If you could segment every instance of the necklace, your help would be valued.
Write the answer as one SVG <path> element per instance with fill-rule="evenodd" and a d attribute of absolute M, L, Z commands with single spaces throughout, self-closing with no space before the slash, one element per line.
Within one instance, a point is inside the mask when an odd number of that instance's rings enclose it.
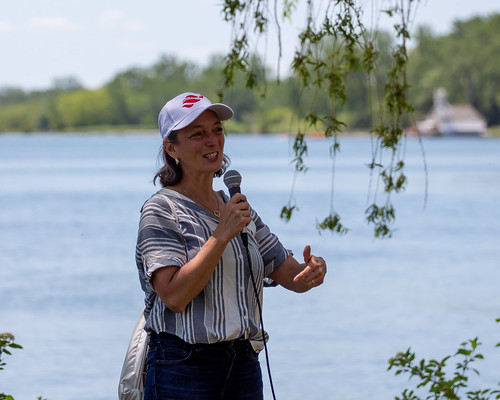
<path fill-rule="evenodd" d="M 216 218 L 220 218 L 219 203 L 219 199 L 217 195 L 218 194 L 215 194 L 217 205 L 217 210 L 213 210 L 213 212 L 210 208 L 209 210 L 211 210 L 213 214 Z"/>
<path fill-rule="evenodd" d="M 212 213 L 216 218 L 220 218 L 219 200 L 218 195 L 214 193 L 217 205 L 217 210 L 213 210 L 211 209 L 213 208 L 209 207 L 196 196 L 194 196 L 184 190 L 180 191 L 191 199 L 195 200 L 196 203 L 198 203 L 204 208 Z"/>
<path fill-rule="evenodd" d="M 213 210 L 204 203 L 198 200 L 201 204 L 201 205 L 212 213 L 216 218 L 220 218 L 219 204 L 219 200 L 217 195 L 215 194 L 217 205 L 217 210 Z"/>

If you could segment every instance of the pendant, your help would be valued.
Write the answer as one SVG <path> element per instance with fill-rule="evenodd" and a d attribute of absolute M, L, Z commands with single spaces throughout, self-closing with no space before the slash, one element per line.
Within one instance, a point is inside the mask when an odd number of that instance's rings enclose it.
<path fill-rule="evenodd" d="M 215 217 L 220 218 L 220 212 L 218 211 L 213 211 L 214 216 L 217 216 Z"/>

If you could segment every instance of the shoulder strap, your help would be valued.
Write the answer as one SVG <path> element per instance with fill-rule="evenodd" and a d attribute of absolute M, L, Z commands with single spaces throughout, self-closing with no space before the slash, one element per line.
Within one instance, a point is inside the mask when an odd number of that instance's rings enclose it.
<path fill-rule="evenodd" d="M 179 222 L 175 205 L 166 194 L 159 192 L 157 193 L 162 196 L 169 205 L 171 209 L 175 219 L 177 225 L 179 226 Z"/>

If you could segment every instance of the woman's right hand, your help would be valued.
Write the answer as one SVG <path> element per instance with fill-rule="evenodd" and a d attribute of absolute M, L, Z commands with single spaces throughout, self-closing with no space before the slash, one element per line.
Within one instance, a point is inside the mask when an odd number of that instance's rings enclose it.
<path fill-rule="evenodd" d="M 218 225 L 214 232 L 213 236 L 219 238 L 228 242 L 240 233 L 251 221 L 250 206 L 245 196 L 239 192 L 231 197 L 222 210 Z"/>
<path fill-rule="evenodd" d="M 176 266 L 168 266 L 158 269 L 153 273 L 152 282 L 154 289 L 167 307 L 174 312 L 183 312 L 189 303 L 203 290 L 213 273 L 229 241 L 239 234 L 251 221 L 250 214 L 250 207 L 245 196 L 241 194 L 235 194 L 225 205 L 221 212 L 219 223 L 212 235 L 201 248 L 195 257 L 180 268 Z"/>

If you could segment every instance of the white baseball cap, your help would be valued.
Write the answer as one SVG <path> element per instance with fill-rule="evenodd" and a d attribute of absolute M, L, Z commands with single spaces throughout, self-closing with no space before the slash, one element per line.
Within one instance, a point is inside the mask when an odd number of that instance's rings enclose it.
<path fill-rule="evenodd" d="M 182 129 L 190 124 L 200 115 L 205 111 L 209 109 L 215 111 L 221 121 L 231 119 L 234 113 L 232 109 L 226 105 L 221 103 L 212 103 L 209 99 L 198 93 L 187 92 L 179 95 L 167 102 L 159 113 L 158 120 L 158 124 L 162 139 L 166 139 L 172 131 Z"/>

